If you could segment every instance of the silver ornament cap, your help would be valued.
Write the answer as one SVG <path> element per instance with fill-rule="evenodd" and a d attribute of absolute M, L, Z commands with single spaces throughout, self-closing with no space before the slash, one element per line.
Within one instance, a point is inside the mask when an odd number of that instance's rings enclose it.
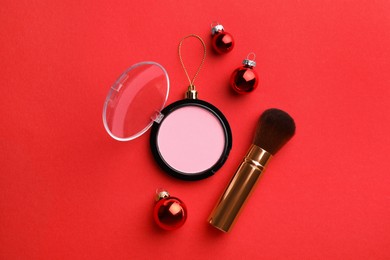
<path fill-rule="evenodd" d="M 158 201 L 162 199 L 170 197 L 170 194 L 164 189 L 160 188 L 156 190 L 155 200 Z"/>
<path fill-rule="evenodd" d="M 211 34 L 213 35 L 219 32 L 224 31 L 224 27 L 220 24 L 216 24 L 214 27 L 212 24 Z"/>
<path fill-rule="evenodd" d="M 255 61 L 256 57 L 255 53 L 252 52 L 247 55 L 246 59 L 243 60 L 242 64 L 245 66 L 254 67 L 256 66 L 256 62 Z"/>

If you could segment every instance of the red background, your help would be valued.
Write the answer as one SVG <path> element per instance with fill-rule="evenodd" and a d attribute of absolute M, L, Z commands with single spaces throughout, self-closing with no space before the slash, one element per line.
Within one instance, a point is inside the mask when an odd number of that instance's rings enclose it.
<path fill-rule="evenodd" d="M 390 181 L 389 172 L 390 90 L 390 1 L 385 1 L 197 1 L 3 1 L 0 6 L 1 123 L 0 128 L 0 258 L 5 259 L 358 259 L 390 259 Z M 127 67 L 140 61 L 151 60 L 161 63 L 168 71 L 171 81 L 171 91 L 168 103 L 181 99 L 188 83 L 180 66 L 177 49 L 180 38 L 194 32 L 203 37 L 209 49 L 206 62 L 196 82 L 201 98 L 212 103 L 225 113 L 232 128 L 234 142 L 230 157 L 215 176 L 198 182 L 184 182 L 170 177 L 159 169 L 152 157 L 148 144 L 149 132 L 134 141 L 122 143 L 111 139 L 104 129 L 101 116 L 104 100 L 110 86 Z M 291 114 L 297 125 L 297 134 L 274 158 L 232 232 L 224 234 L 207 225 L 206 220 L 221 193 L 250 145 L 257 120 L 262 111 L 271 107 L 281 108 Z M 157 187 L 164 187 L 187 203 L 189 214 L 187 222 L 181 229 L 171 232 L 160 231 L 152 221 L 153 196 Z M 230 74 L 252 50 L 257 54 L 257 72 L 261 78 L 257 91 L 245 96 L 234 95 L 227 85 Z M 224 56 L 218 56 L 210 51 L 210 23 L 218 20 L 236 38 L 235 50 Z M 188 39 L 183 47 L 184 59 L 189 68 L 195 68 L 201 55 L 200 46 Z"/>

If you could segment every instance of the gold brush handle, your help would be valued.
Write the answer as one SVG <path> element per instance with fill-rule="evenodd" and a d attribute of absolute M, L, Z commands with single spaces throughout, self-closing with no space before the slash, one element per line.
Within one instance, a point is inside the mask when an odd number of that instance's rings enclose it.
<path fill-rule="evenodd" d="M 247 200 L 253 191 L 258 181 L 261 174 L 265 169 L 269 160 L 273 157 L 270 153 L 259 147 L 252 144 L 243 161 L 240 165 L 211 214 L 208 221 L 213 226 L 225 232 L 229 232 L 236 221 Z"/>

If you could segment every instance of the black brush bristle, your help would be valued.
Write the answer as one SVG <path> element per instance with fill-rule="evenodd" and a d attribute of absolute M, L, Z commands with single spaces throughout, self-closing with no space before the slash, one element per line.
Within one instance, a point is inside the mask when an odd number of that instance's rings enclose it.
<path fill-rule="evenodd" d="M 253 143 L 258 146 L 265 150 L 274 155 L 279 151 L 281 147 L 291 139 L 295 132 L 295 124 L 293 119 L 290 115 L 283 111 L 275 108 L 271 108 L 263 112 L 259 120 L 256 130 L 256 132 Z"/>

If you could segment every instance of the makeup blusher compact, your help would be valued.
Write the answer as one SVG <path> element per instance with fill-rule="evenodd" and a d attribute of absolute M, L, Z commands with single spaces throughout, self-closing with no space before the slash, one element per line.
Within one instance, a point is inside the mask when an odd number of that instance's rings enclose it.
<path fill-rule="evenodd" d="M 212 175 L 223 165 L 227 158 L 231 148 L 232 143 L 231 131 L 226 119 L 220 111 L 214 106 L 204 101 L 196 99 L 192 100 L 187 99 L 175 102 L 165 108 L 161 113 L 165 115 L 160 123 L 153 123 L 150 141 L 152 151 L 156 160 L 163 169 L 172 175 L 178 178 L 188 180 L 196 180 L 205 178 Z"/>
<path fill-rule="evenodd" d="M 229 124 L 222 112 L 211 104 L 197 98 L 197 92 L 193 84 L 196 74 L 187 90 L 185 99 L 174 102 L 164 108 L 169 92 L 169 78 L 167 72 L 159 63 L 147 61 L 133 65 L 122 74 L 110 89 L 103 107 L 103 122 L 106 130 L 110 136 L 119 141 L 128 141 L 138 137 L 144 133 L 151 127 L 150 144 L 153 156 L 161 168 L 174 177 L 185 180 L 200 180 L 213 175 L 225 162 L 232 146 L 232 136 Z M 199 37 L 192 35 L 186 37 Z"/>

